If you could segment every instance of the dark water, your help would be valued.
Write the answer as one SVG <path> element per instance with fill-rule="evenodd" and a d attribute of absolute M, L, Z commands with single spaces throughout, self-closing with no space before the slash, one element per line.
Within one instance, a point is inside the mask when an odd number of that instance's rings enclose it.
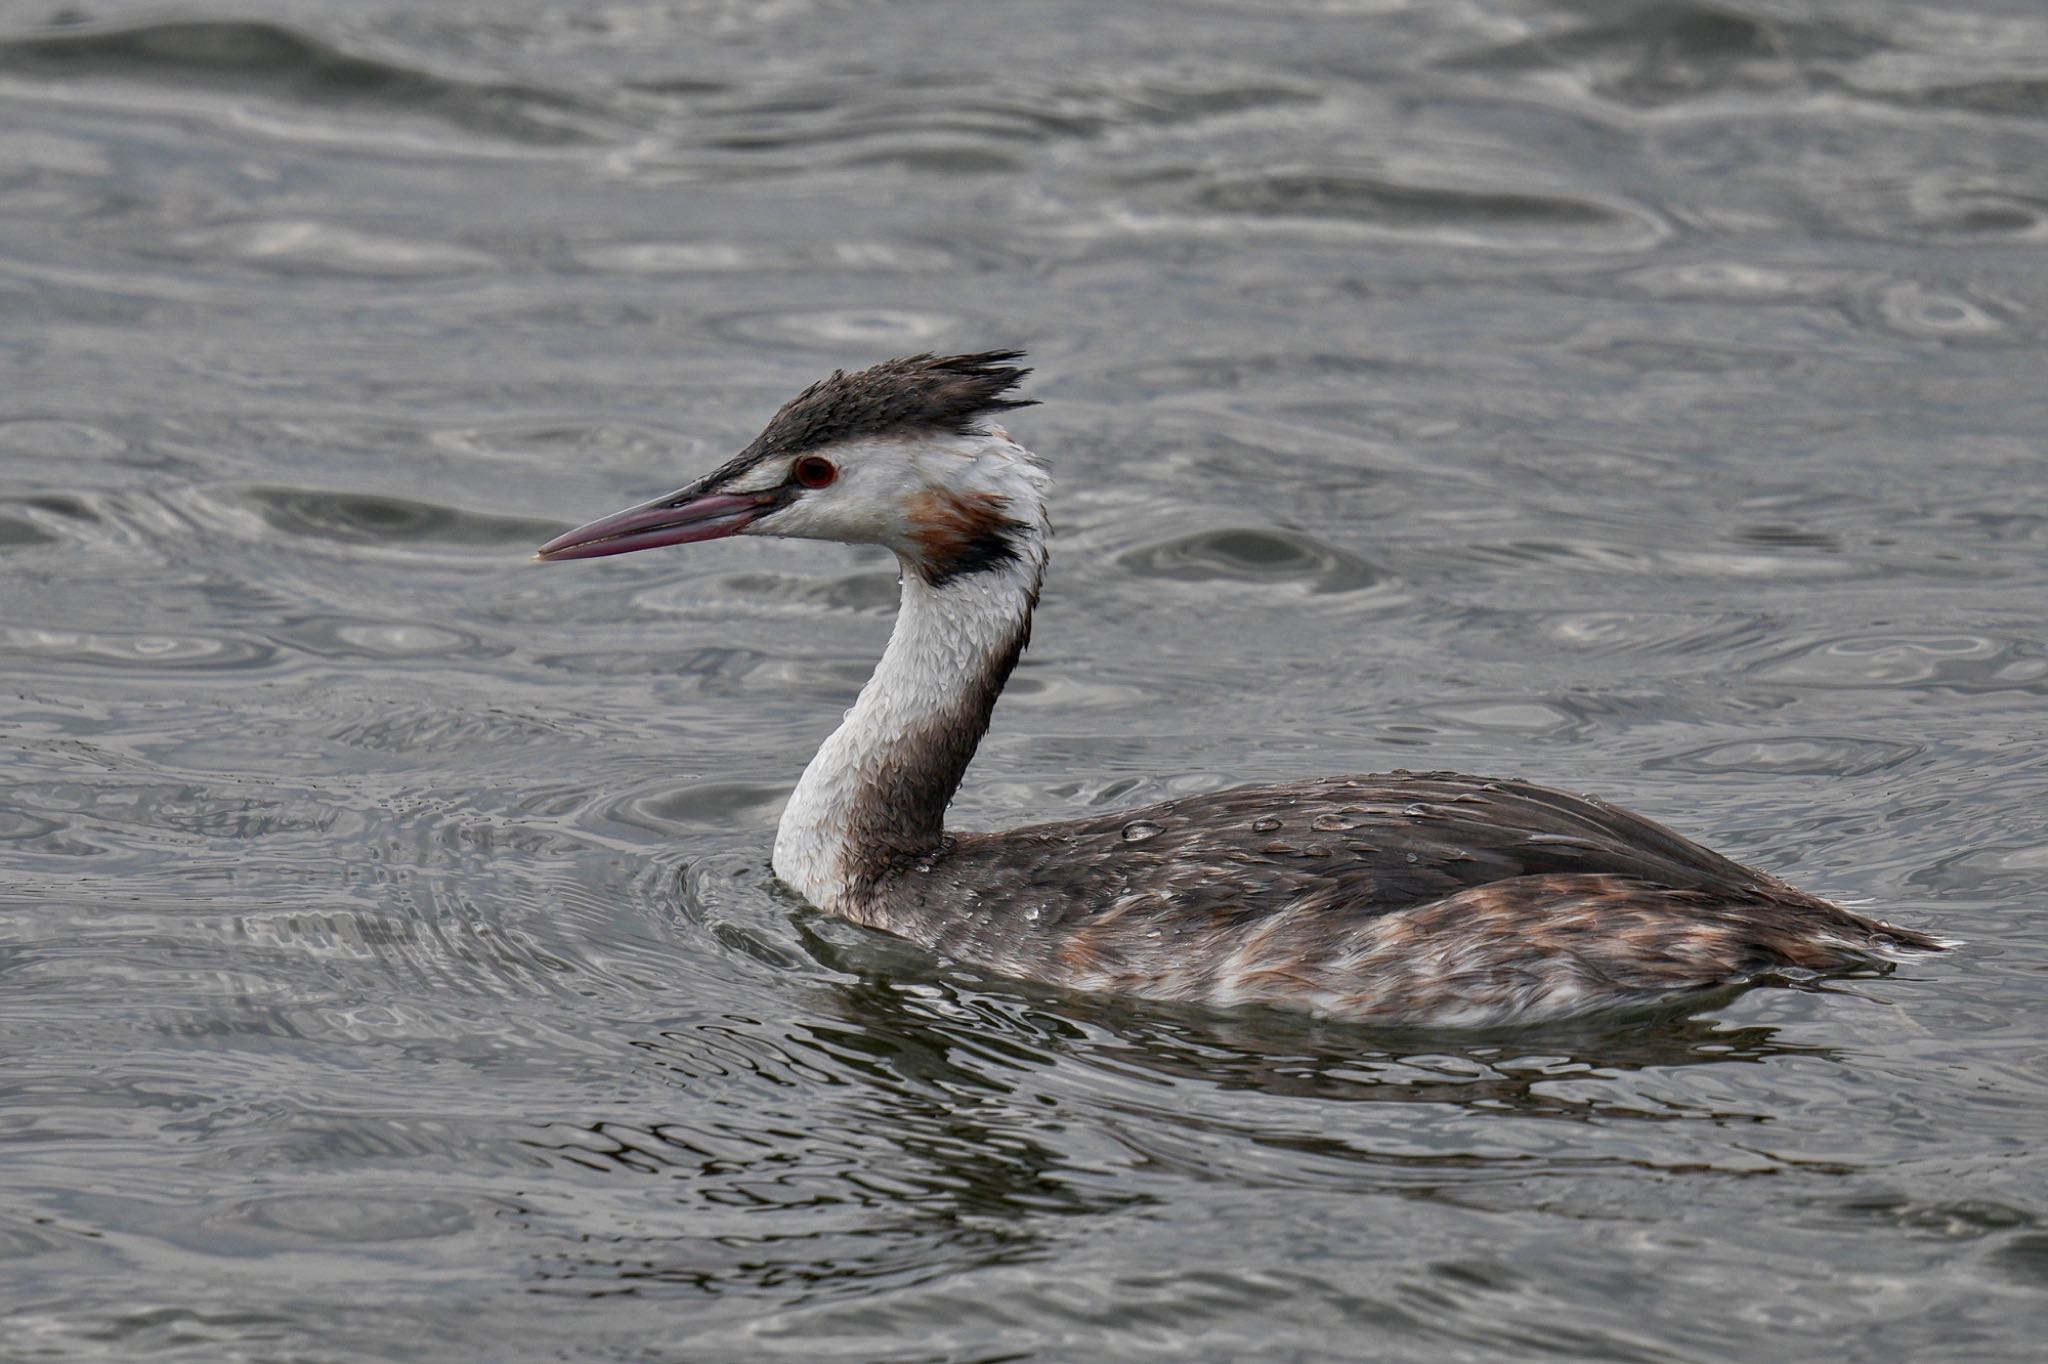
<path fill-rule="evenodd" d="M 2048 12 L 2035 0 L 871 3 L 763 0 L 158 6 L 90 1 L 0 9 L 0 1038 L 0 1356 L 8 1360 L 2030 1359 L 2048 1325 Z M 1044 402 L 1013 426 L 1057 464 L 1061 534 L 1041 629 L 961 805 L 988 825 L 1306 772 L 1454 765 L 1601 791 L 1796 880 L 1969 944 L 1888 979 L 1751 993 L 1684 1016 L 1502 1035 L 1404 1034 L 1122 1008 L 982 980 L 807 912 L 771 886 L 765 858 L 780 797 L 879 652 L 894 595 L 889 563 L 837 547 L 745 542 L 541 571 L 522 559 L 544 536 L 722 460 L 801 382 L 890 353 L 1027 344 Z"/>

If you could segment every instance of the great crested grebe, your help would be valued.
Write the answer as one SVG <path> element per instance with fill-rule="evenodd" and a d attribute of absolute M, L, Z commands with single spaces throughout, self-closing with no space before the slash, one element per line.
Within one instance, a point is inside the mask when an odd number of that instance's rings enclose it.
<path fill-rule="evenodd" d="M 777 877 L 819 909 L 1000 974 L 1068 987 L 1211 1006 L 1272 1005 L 1385 1024 L 1476 1024 L 1543 1020 L 1734 986 L 1775 974 L 1816 975 L 1883 963 L 1902 950 L 1940 950 L 1937 939 L 1852 914 L 1614 806 L 1517 781 L 1406 771 L 1230 789 L 1118 812 L 994 833 L 946 831 L 942 820 L 1027 640 L 1047 558 L 1046 472 L 993 418 L 1027 402 L 1006 396 L 1025 374 L 1016 351 L 893 359 L 853 375 L 839 372 L 796 395 L 741 454 L 682 490 L 587 524 L 549 541 L 536 556 L 550 563 L 751 534 L 886 545 L 901 561 L 901 606 L 890 642 L 855 704 L 807 766 L 781 818 L 772 861 Z"/>

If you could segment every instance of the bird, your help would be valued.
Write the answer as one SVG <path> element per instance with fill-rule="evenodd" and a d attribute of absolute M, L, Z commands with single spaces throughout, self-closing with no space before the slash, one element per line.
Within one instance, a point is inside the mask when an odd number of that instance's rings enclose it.
<path fill-rule="evenodd" d="M 771 861 L 777 879 L 818 910 L 907 940 L 943 958 L 1010 979 L 1210 1009 L 1276 1008 L 1371 1025 L 1493 1027 L 1664 1005 L 1767 981 L 1792 982 L 1875 968 L 1953 944 L 1850 912 L 1612 804 L 1518 780 L 1408 770 L 1236 787 L 1123 810 L 993 832 L 949 829 L 944 818 L 1029 636 L 1048 561 L 1048 471 L 1001 424 L 1019 407 L 1020 349 L 912 355 L 820 379 L 789 400 L 737 456 L 678 490 L 552 538 L 534 556 L 550 564 L 753 534 L 884 546 L 900 561 L 900 605 L 887 646 L 856 701 L 804 770 L 780 817 Z"/>

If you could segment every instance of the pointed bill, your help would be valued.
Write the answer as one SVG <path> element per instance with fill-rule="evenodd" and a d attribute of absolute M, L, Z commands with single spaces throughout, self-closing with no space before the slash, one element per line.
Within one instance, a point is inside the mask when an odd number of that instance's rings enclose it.
<path fill-rule="evenodd" d="M 588 523 L 546 542 L 534 555 L 538 562 L 553 562 L 609 556 L 643 549 L 713 540 L 739 533 L 775 505 L 772 496 L 753 494 L 698 494 L 687 488 Z"/>

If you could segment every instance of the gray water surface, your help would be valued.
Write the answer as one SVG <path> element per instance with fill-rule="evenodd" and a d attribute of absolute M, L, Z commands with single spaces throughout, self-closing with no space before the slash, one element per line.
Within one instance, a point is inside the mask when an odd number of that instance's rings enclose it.
<path fill-rule="evenodd" d="M 0 1357 L 9 1360 L 2025 1360 L 2048 1321 L 2048 22 L 2039 0 L 1268 0 L 859 4 L 812 0 L 87 4 L 0 8 Z M 1055 465 L 1059 537 L 1040 627 L 957 810 L 984 828 L 1307 773 L 1453 766 L 1599 792 L 1830 896 L 1967 943 L 1887 978 L 1755 991 L 1668 1016 L 1495 1034 L 1406 1033 L 1128 1007 L 988 980 L 810 912 L 773 886 L 766 859 L 780 798 L 880 652 L 895 597 L 887 559 L 835 546 L 739 541 L 543 570 L 524 561 L 540 539 L 708 470 L 806 381 L 894 354 L 1019 344 L 1039 367 L 1012 429 Z"/>

